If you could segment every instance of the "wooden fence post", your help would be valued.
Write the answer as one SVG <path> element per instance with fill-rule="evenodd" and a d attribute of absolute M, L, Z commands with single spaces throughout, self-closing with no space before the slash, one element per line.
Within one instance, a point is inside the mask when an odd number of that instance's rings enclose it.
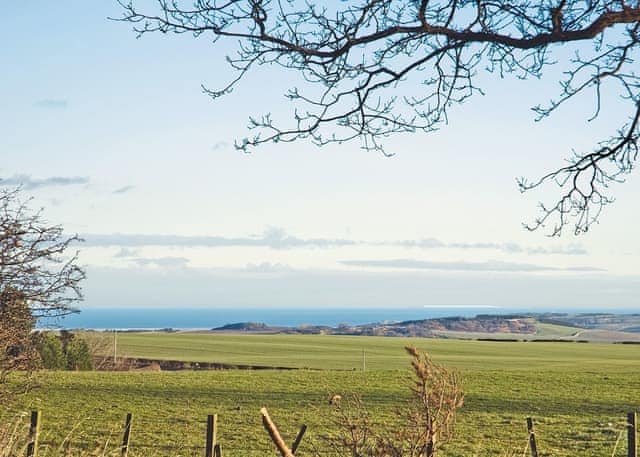
<path fill-rule="evenodd" d="M 121 457 L 127 457 L 128 452 L 129 448 L 130 437 L 132 418 L 132 413 L 127 413 L 124 430 L 121 451 Z"/>
<path fill-rule="evenodd" d="M 269 434 L 273 442 L 278 449 L 282 457 L 294 457 L 294 455 L 290 449 L 288 448 L 277 429 L 275 425 L 269 416 L 267 409 L 264 406 L 260 411 L 263 417 L 263 425 Z"/>
<path fill-rule="evenodd" d="M 292 445 L 291 450 L 291 451 L 294 455 L 296 451 L 307 429 L 307 428 L 306 424 L 303 424 L 297 436 Z"/>
<path fill-rule="evenodd" d="M 533 425 L 533 421 L 531 417 L 528 417 L 526 421 L 527 421 L 527 427 L 529 434 L 529 444 L 531 452 L 531 456 L 534 457 L 538 457 L 537 445 Z"/>
<path fill-rule="evenodd" d="M 217 414 L 212 415 L 208 415 L 207 418 L 206 446 L 205 453 L 205 457 L 214 457 L 214 450 L 216 445 L 217 425 Z"/>
<path fill-rule="evenodd" d="M 27 447 L 27 457 L 37 457 L 38 453 L 38 443 L 40 428 L 41 418 L 41 414 L 39 410 L 31 412 L 30 424 L 29 435 L 29 441 Z"/>
<path fill-rule="evenodd" d="M 637 434 L 637 414 L 634 412 L 630 412 L 628 415 L 628 457 L 637 457 L 637 440 L 636 442 Z"/>
<path fill-rule="evenodd" d="M 428 442 L 426 446 L 425 453 L 425 457 L 433 457 L 435 452 L 434 446 L 434 442 L 433 437 L 431 437 Z"/>

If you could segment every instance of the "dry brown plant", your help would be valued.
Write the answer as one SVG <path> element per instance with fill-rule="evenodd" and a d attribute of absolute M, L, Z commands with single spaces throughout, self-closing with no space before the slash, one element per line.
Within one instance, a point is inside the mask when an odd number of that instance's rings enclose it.
<path fill-rule="evenodd" d="M 395 421 L 374 422 L 375 415 L 367 409 L 362 399 L 358 396 L 346 398 L 341 405 L 336 406 L 336 420 L 339 430 L 337 435 L 329 437 L 332 447 L 341 455 L 349 455 L 353 457 L 433 457 L 448 442 L 452 439 L 456 413 L 463 406 L 464 398 L 460 377 L 457 372 L 435 363 L 427 353 L 421 352 L 414 347 L 409 346 L 404 349 L 412 358 L 411 396 L 406 405 L 395 410 Z"/>

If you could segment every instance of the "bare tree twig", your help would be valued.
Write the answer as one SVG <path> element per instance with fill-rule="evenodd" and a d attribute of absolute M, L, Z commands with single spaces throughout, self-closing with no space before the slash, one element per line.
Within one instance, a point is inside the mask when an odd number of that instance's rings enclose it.
<path fill-rule="evenodd" d="M 476 85 L 477 74 L 484 70 L 523 79 L 541 77 L 543 69 L 553 63 L 553 51 L 560 46 L 575 46 L 575 59 L 564 63 L 566 70 L 558 99 L 547 105 L 533 108 L 541 120 L 575 97 L 592 97 L 595 104 L 589 119 L 599 116 L 605 92 L 620 95 L 629 110 L 628 123 L 589 152 L 576 152 L 569 164 L 533 181 L 519 180 L 520 190 L 525 191 L 553 182 L 563 190 L 559 200 L 551 206 L 541 205 L 541 216 L 525 227 L 532 230 L 549 226 L 551 235 L 560 235 L 564 226 L 573 224 L 574 234 L 586 232 L 597 220 L 602 209 L 613 200 L 605 194 L 609 185 L 621 181 L 632 169 L 637 157 L 638 125 L 637 116 L 640 99 L 640 76 L 633 64 L 640 48 L 640 6 L 637 0 L 518 0 L 506 2 L 491 0 L 444 0 L 439 2 L 404 0 L 366 0 L 315 4 L 302 0 L 160 0 L 156 9 L 146 12 L 126 0 L 119 0 L 124 15 L 116 20 L 132 23 L 138 36 L 153 32 L 187 34 L 216 41 L 229 38 L 240 42 L 236 54 L 228 57 L 228 62 L 237 75 L 220 90 L 204 89 L 213 99 L 232 91 L 249 71 L 268 64 L 299 72 L 305 80 L 305 91 L 294 86 L 286 95 L 296 108 L 291 124 L 282 126 L 268 114 L 250 119 L 249 128 L 257 133 L 235 143 L 238 149 L 246 152 L 264 143 L 309 140 L 317 145 L 359 141 L 364 149 L 391 155 L 382 142 L 391 134 L 434 131 L 449 122 L 449 109 L 483 90 Z"/>

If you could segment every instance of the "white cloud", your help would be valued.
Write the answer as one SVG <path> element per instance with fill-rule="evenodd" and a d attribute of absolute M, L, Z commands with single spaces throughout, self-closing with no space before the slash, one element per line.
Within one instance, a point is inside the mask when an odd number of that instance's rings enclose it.
<path fill-rule="evenodd" d="M 248 263 L 245 269 L 247 272 L 262 273 L 273 273 L 290 272 L 294 270 L 288 265 L 280 263 L 262 262 L 257 264 L 253 263 Z"/>
<path fill-rule="evenodd" d="M 87 177 L 76 176 L 70 177 L 56 176 L 40 179 L 34 179 L 29 175 L 21 174 L 6 178 L 0 178 L 0 186 L 8 187 L 9 186 L 19 186 L 26 190 L 41 189 L 39 188 L 62 186 L 89 184 L 89 178 Z"/>
<path fill-rule="evenodd" d="M 355 241 L 344 239 L 314 238 L 300 238 L 289 235 L 281 228 L 267 228 L 261 235 L 234 237 L 212 236 L 151 235 L 141 234 L 84 234 L 83 237 L 86 241 L 85 246 L 129 246 L 157 246 L 180 247 L 268 247 L 272 249 L 317 248 L 328 248 L 355 245 Z"/>
<path fill-rule="evenodd" d="M 356 267 L 373 268 L 407 269 L 422 270 L 463 271 L 506 272 L 529 272 L 552 271 L 579 271 L 583 272 L 594 271 L 604 271 L 604 270 L 587 266 L 569 267 L 563 267 L 565 268 L 524 263 L 497 261 L 492 260 L 481 262 L 453 261 L 430 261 L 410 259 L 386 259 L 382 260 L 346 260 L 339 262 L 344 265 Z"/>
<path fill-rule="evenodd" d="M 174 257 L 166 256 L 168 257 L 148 258 L 135 258 L 131 260 L 141 267 L 155 267 L 176 269 L 177 268 L 186 268 L 189 262 L 189 259 L 182 257 Z"/>
<path fill-rule="evenodd" d="M 68 101 L 65 99 L 42 99 L 35 102 L 34 104 L 36 107 L 48 109 L 66 109 L 68 106 Z"/>
<path fill-rule="evenodd" d="M 497 243 L 483 242 L 467 243 L 453 242 L 447 243 L 434 238 L 427 238 L 415 240 L 367 241 L 344 238 L 304 238 L 289 234 L 284 229 L 272 226 L 267 228 L 261 233 L 248 236 L 229 237 L 212 235 L 204 236 L 162 235 L 136 234 L 84 234 L 83 237 L 86 241 L 86 246 L 156 246 L 179 247 L 266 247 L 276 250 L 283 250 L 305 248 L 337 248 L 353 246 L 394 247 L 428 249 L 492 250 L 512 254 L 528 253 L 534 255 L 584 255 L 588 252 L 579 245 L 557 246 L 548 248 L 538 247 L 528 247 L 513 243 Z M 129 190 L 127 185 L 122 192 Z"/>
<path fill-rule="evenodd" d="M 119 188 L 112 191 L 113 194 L 123 194 L 128 192 L 134 189 L 136 187 L 132 185 L 128 185 Z"/>
<path fill-rule="evenodd" d="M 134 249 L 127 249 L 129 248 L 122 247 L 121 249 L 112 256 L 115 258 L 123 258 L 134 257 L 138 256 L 138 251 Z"/>

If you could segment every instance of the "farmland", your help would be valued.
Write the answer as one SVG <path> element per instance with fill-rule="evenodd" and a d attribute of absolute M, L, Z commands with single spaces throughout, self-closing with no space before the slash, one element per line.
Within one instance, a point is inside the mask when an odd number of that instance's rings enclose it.
<path fill-rule="evenodd" d="M 640 409 L 640 345 L 625 345 L 564 343 L 525 343 L 355 337 L 281 335 L 119 334 L 118 345 L 123 354 L 140 357 L 302 367 L 310 368 L 290 371 L 252 370 L 155 372 L 46 372 L 39 375 L 40 386 L 19 400 L 15 410 L 41 409 L 43 413 L 43 441 L 53 455 L 68 434 L 74 449 L 93 450 L 115 449 L 126 411 L 134 414 L 131 455 L 202 455 L 206 414 L 219 413 L 219 440 L 226 456 L 275 455 L 275 451 L 260 423 L 259 408 L 266 404 L 287 441 L 292 441 L 301 423 L 310 425 L 299 452 L 300 456 L 331 453 L 321 438 L 336 429 L 333 420 L 334 410 L 325 401 L 330 393 L 360 393 L 376 424 L 393 423 L 394 411 L 408 399 L 408 360 L 401 347 L 409 343 L 430 352 L 436 361 L 461 370 L 467 399 L 461 412 L 454 441 L 444 449 L 443 455 L 522 455 L 526 445 L 525 417 L 535 418 L 541 455 L 610 456 L 624 426 L 625 412 Z M 615 455 L 625 455 L 624 439 Z M 366 372 L 362 372 L 362 351 L 366 354 Z"/>
<path fill-rule="evenodd" d="M 402 347 L 412 345 L 430 353 L 436 361 L 461 369 L 510 369 L 537 370 L 541 367 L 546 370 L 557 369 L 612 370 L 629 368 L 630 364 L 639 368 L 640 345 L 626 345 L 532 342 L 518 342 L 464 341 L 439 339 L 303 335 L 259 335 L 141 332 L 118 334 L 118 353 L 123 356 L 156 359 L 288 367 L 340 370 L 362 369 L 363 350 L 366 360 L 366 368 L 372 370 L 392 370 L 405 368 L 408 363 Z"/>

